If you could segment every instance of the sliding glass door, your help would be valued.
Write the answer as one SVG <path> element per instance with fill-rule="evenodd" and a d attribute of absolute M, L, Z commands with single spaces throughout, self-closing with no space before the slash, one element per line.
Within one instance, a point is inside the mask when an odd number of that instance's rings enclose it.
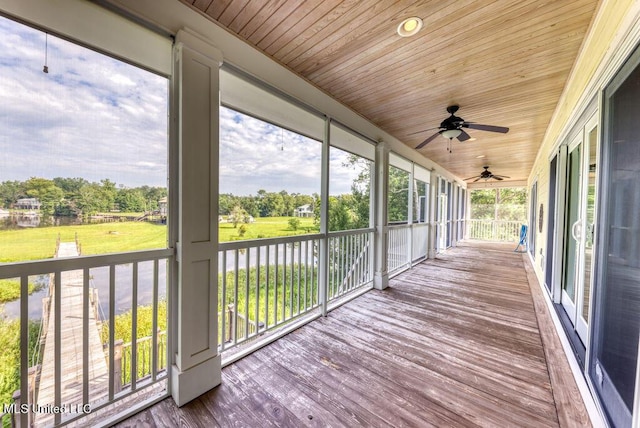
<path fill-rule="evenodd" d="M 567 161 L 566 208 L 564 231 L 564 239 L 563 270 L 561 300 L 562 305 L 575 329 L 576 327 L 576 318 L 577 282 L 580 263 L 580 252 L 581 224 L 580 215 L 581 183 L 581 160 L 583 148 L 582 134 L 578 134 L 570 144 Z"/>
<path fill-rule="evenodd" d="M 583 355 L 588 341 L 588 326 L 592 277 L 592 253 L 594 244 L 597 158 L 598 148 L 598 117 L 594 114 L 579 130 L 568 146 L 566 162 L 566 171 L 564 209 L 565 213 L 563 243 L 561 289 L 560 301 L 572 329 L 580 340 Z"/>
<path fill-rule="evenodd" d="M 557 181 L 558 154 L 556 154 L 550 162 L 549 195 L 547 213 L 548 222 L 547 229 L 547 241 L 545 277 L 545 285 L 548 291 L 552 292 L 554 266 L 555 242 L 554 238 L 556 230 L 556 203 Z"/>
<path fill-rule="evenodd" d="M 640 50 L 636 52 L 605 91 L 605 129 L 603 145 L 601 192 L 598 225 L 598 251 L 595 288 L 595 310 L 593 318 L 592 345 L 592 355 L 589 366 L 589 375 L 611 424 L 617 427 L 627 427 L 631 426 L 638 362 L 638 342 L 640 330 L 640 127 L 638 120 L 640 113 Z"/>
<path fill-rule="evenodd" d="M 597 118 L 594 117 L 587 125 L 584 132 L 585 144 L 583 168 L 583 184 L 582 223 L 582 261 L 577 299 L 578 303 L 576 314 L 579 335 L 584 339 L 587 335 L 587 326 L 589 321 L 593 264 L 593 254 L 595 235 L 596 190 L 598 166 L 598 133 Z"/>

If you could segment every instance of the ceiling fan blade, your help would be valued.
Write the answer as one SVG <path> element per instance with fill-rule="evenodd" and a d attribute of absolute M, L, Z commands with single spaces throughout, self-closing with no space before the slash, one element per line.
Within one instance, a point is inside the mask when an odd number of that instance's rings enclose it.
<path fill-rule="evenodd" d="M 425 140 L 417 146 L 415 148 L 416 150 L 421 148 L 423 147 L 430 142 L 440 135 L 440 132 L 437 132 Z"/>
<path fill-rule="evenodd" d="M 419 134 L 428 131 L 436 129 L 440 129 L 437 127 L 432 128 L 426 129 L 419 131 L 407 134 L 409 136 Z"/>
<path fill-rule="evenodd" d="M 493 175 L 491 178 L 493 178 L 497 180 L 502 181 L 503 179 L 502 177 Z"/>
<path fill-rule="evenodd" d="M 470 135 L 463 130 L 459 130 L 461 131 L 461 134 L 456 138 L 461 142 L 463 142 L 468 140 L 471 138 Z"/>
<path fill-rule="evenodd" d="M 483 177 L 480 176 L 473 181 L 474 183 L 478 181 Z"/>
<path fill-rule="evenodd" d="M 493 177 L 501 179 L 508 178 L 512 178 L 508 176 L 494 175 L 493 175 Z"/>
<path fill-rule="evenodd" d="M 465 122 L 462 126 L 467 128 L 481 130 L 485 131 L 503 133 L 507 133 L 510 129 L 506 127 L 487 125 L 479 124 L 471 122 Z"/>
<path fill-rule="evenodd" d="M 467 178 L 466 178 L 462 181 L 472 180 L 470 179 L 477 178 L 481 178 L 481 177 L 479 174 L 478 176 L 474 176 Z"/>

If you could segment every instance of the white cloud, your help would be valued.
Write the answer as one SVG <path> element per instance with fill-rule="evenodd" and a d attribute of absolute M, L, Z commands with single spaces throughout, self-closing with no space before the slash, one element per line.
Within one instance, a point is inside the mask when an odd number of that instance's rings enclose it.
<path fill-rule="evenodd" d="M 167 79 L 52 36 L 47 37 L 47 62 L 49 74 L 42 73 L 45 57 L 45 33 L 0 17 L 0 150 L 0 180 L 25 180 L 32 176 L 53 177 L 82 177 L 94 182 L 106 178 L 129 187 L 147 184 L 161 186 L 166 185 L 167 133 Z M 321 143 L 223 108 L 221 112 L 220 177 L 220 190 L 241 195 L 256 194 L 259 189 L 307 194 L 320 193 Z M 332 194 L 347 193 L 357 172 L 341 165 L 348 154 L 332 148 L 330 189 Z"/>
<path fill-rule="evenodd" d="M 31 176 L 51 178 L 58 176 L 82 177 L 95 182 L 105 177 L 128 186 L 166 184 L 167 120 L 167 80 L 161 77 L 48 35 L 47 75 L 42 70 L 45 59 L 45 34 L 0 17 L 0 159 L 0 180 L 23 180 Z"/>
<path fill-rule="evenodd" d="M 320 193 L 321 155 L 321 143 L 303 136 L 274 126 L 259 120 L 238 113 L 229 109 L 221 108 L 220 191 L 224 193 L 232 193 L 240 195 L 256 194 L 258 190 L 277 191 L 285 190 L 290 193 L 298 193 L 307 194 Z M 332 147 L 330 165 L 330 194 L 349 193 L 353 181 L 359 172 L 353 168 L 344 166 L 348 156 L 346 152 Z"/>

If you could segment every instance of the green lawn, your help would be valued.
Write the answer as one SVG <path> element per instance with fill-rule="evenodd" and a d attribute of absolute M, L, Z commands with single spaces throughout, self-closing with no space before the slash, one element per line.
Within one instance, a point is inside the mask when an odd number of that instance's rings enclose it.
<path fill-rule="evenodd" d="M 89 255 L 139 250 L 155 248 L 162 248 L 166 246 L 166 226 L 153 224 L 145 222 L 118 222 L 116 223 L 108 223 L 9 230 L 0 231 L 0 263 L 44 259 L 53 257 L 56 246 L 56 240 L 59 234 L 62 242 L 75 241 L 76 232 L 84 255 Z"/>
<path fill-rule="evenodd" d="M 45 259 L 53 257 L 58 234 L 62 242 L 75 241 L 76 232 L 84 255 L 89 255 L 162 248 L 166 247 L 166 226 L 144 222 L 114 222 L 108 223 L 21 229 L 0 231 L 0 263 Z M 319 231 L 314 226 L 312 218 L 300 218 L 300 227 L 295 231 L 290 228 L 289 221 L 292 217 L 271 217 L 269 218 L 258 218 L 254 223 L 244 224 L 246 231 L 242 238 L 239 233 L 241 225 L 236 228 L 230 223 L 219 223 L 220 242 L 254 239 L 315 233 Z"/>
<path fill-rule="evenodd" d="M 284 236 L 299 235 L 313 233 L 317 233 L 318 229 L 314 225 L 314 218 L 298 218 L 300 221 L 300 227 L 295 231 L 291 229 L 288 223 L 290 219 L 298 217 L 266 217 L 262 218 L 256 218 L 255 223 L 244 224 L 246 231 L 243 237 L 239 236 L 240 223 L 236 229 L 232 223 L 219 223 L 219 241 L 223 242 L 239 240 L 246 240 Z"/>

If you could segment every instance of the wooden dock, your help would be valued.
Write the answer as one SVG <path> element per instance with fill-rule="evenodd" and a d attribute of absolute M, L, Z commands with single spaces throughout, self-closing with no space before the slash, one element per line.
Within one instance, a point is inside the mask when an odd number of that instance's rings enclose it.
<path fill-rule="evenodd" d="M 54 293 L 61 292 L 61 336 L 59 341 L 61 349 L 61 381 L 60 385 L 61 397 L 60 404 L 70 406 L 81 405 L 83 401 L 83 335 L 87 334 L 89 338 L 89 353 L 88 384 L 90 401 L 95 402 L 101 397 L 106 396 L 108 391 L 108 364 L 104 353 L 94 306 L 98 303 L 90 299 L 89 314 L 89 331 L 83 332 L 83 270 L 61 272 L 61 286 L 59 291 L 52 288 L 51 303 L 48 317 L 39 382 L 36 389 L 36 402 L 38 407 L 55 405 L 55 325 L 56 313 Z M 57 257 L 77 257 L 79 254 L 76 242 L 61 242 L 57 252 Z M 46 413 L 35 414 L 35 426 L 49 426 L 53 424 L 54 415 Z M 70 418 L 75 415 L 62 415 Z"/>
<path fill-rule="evenodd" d="M 523 256 L 513 252 L 513 245 L 466 243 L 393 278 L 387 290 L 368 292 L 339 308 L 223 369 L 221 385 L 180 408 L 167 399 L 121 423 L 119 427 L 158 426 L 210 427 L 245 426 L 299 427 L 303 426 L 432 427 L 591 427 L 587 413 L 551 323 L 538 285 L 529 279 Z"/>

